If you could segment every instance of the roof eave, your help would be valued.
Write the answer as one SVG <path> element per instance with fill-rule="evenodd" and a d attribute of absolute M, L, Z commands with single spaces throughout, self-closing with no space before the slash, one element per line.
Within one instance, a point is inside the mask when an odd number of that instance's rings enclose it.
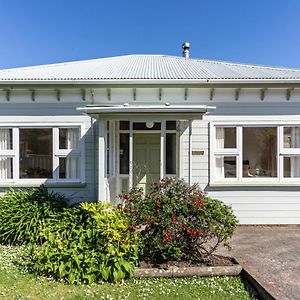
<path fill-rule="evenodd" d="M 48 88 L 52 86 L 69 87 L 85 87 L 89 88 L 112 87 L 141 87 L 145 88 L 158 87 L 169 87 L 202 88 L 219 87 L 223 88 L 246 87 L 252 88 L 261 87 L 300 87 L 300 78 L 294 78 L 266 79 L 247 79 L 197 79 L 199 80 L 191 79 L 128 79 L 106 80 L 28 80 L 0 80 L 0 89 L 20 89 L 34 86 L 38 88 Z"/>

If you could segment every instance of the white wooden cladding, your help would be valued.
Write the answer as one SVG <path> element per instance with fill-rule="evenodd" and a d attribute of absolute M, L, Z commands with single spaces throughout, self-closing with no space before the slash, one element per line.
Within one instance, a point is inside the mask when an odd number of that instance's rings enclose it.
<path fill-rule="evenodd" d="M 270 89 L 266 91 L 262 102 L 259 89 L 241 89 L 237 101 L 235 89 L 215 89 L 213 99 L 209 101 L 210 89 L 188 89 L 186 100 L 184 89 L 161 89 L 161 100 L 159 89 L 150 88 L 146 89 L 136 88 L 136 95 L 134 100 L 133 89 L 111 89 L 109 101 L 107 90 L 103 89 L 86 90 L 85 100 L 82 99 L 82 93 L 80 89 L 68 90 L 61 90 L 59 102 L 55 90 L 36 90 L 34 103 L 31 97 L 31 92 L 27 90 L 19 91 L 11 90 L 9 102 L 7 100 L 5 91 L 0 91 L 0 122 L 6 123 L 8 127 L 14 126 L 15 123 L 48 125 L 80 123 L 84 125 L 85 147 L 85 182 L 81 185 L 70 187 L 55 187 L 54 190 L 61 192 L 71 197 L 73 202 L 98 200 L 98 166 L 100 166 L 96 123 L 87 116 L 81 114 L 75 109 L 89 104 L 126 103 L 151 103 L 166 102 L 183 104 L 189 102 L 218 106 L 216 111 L 207 115 L 202 120 L 192 121 L 192 146 L 190 150 L 203 151 L 203 155 L 192 155 L 191 165 L 192 169 L 191 183 L 198 183 L 202 189 L 206 190 L 210 196 L 220 199 L 231 205 L 242 224 L 300 224 L 300 186 L 253 186 L 241 188 L 237 186 L 226 186 L 215 188 L 209 186 L 209 177 L 210 173 L 209 164 L 209 122 L 228 122 L 240 124 L 246 121 L 255 124 L 259 122 L 263 124 L 276 124 L 280 121 L 290 124 L 300 124 L 300 90 L 296 89 L 292 91 L 290 99 L 286 99 L 286 89 Z M 189 171 L 189 133 L 188 126 L 182 128 L 182 133 L 180 137 L 180 176 L 188 181 Z M 6 187 L 2 186 L 2 193 Z"/>

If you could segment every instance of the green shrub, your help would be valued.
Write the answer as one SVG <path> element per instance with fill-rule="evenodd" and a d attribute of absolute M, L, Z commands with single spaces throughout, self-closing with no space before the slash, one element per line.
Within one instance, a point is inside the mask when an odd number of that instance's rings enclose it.
<path fill-rule="evenodd" d="M 0 243 L 5 244 L 20 244 L 27 243 L 31 240 L 38 242 L 40 242 L 40 232 L 47 222 L 52 218 L 65 207 L 67 207 L 67 199 L 62 195 L 57 193 L 49 192 L 46 187 L 42 185 L 38 188 L 29 190 L 17 190 L 11 189 L 0 198 Z"/>
<path fill-rule="evenodd" d="M 178 261 L 182 260 L 193 261 L 204 260 L 215 251 L 218 245 L 223 244 L 227 247 L 230 237 L 232 236 L 237 225 L 237 220 L 233 213 L 231 208 L 218 200 L 205 197 L 197 185 L 190 186 L 181 180 L 169 178 L 161 180 L 159 184 L 155 184 L 148 195 L 144 196 L 140 190 L 136 189 L 131 190 L 129 194 L 119 196 L 123 201 L 123 210 L 131 217 L 132 229 L 140 228 L 139 239 L 140 237 L 140 253 L 143 259 L 154 261 L 173 260 Z"/>
<path fill-rule="evenodd" d="M 35 243 L 31 244 L 28 251 L 25 256 L 25 264 L 28 270 L 37 274 L 64 280 L 70 283 L 90 283 L 101 280 L 116 282 L 122 279 L 130 276 L 133 272 L 137 263 L 137 256 L 136 233 L 129 230 L 129 223 L 125 214 L 117 208 L 111 207 L 100 202 L 95 203 L 83 203 L 78 207 L 66 209 L 63 213 L 60 214 L 60 218 L 46 227 L 43 233 L 45 241 L 41 246 Z"/>

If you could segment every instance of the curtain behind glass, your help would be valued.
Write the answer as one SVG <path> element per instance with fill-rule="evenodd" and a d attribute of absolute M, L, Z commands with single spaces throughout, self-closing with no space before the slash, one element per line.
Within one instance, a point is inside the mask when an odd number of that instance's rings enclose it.
<path fill-rule="evenodd" d="M 12 159 L 10 158 L 4 157 L 0 157 L 0 179 L 11 179 L 12 177 Z M 11 149 L 11 134 L 10 129 L 0 129 L 0 150 L 7 150 Z"/>
<path fill-rule="evenodd" d="M 215 166 L 215 174 L 216 178 L 224 178 L 224 157 L 216 157 Z M 216 127 L 216 149 L 224 149 L 224 142 L 225 132 L 224 128 L 220 127 Z"/>
<path fill-rule="evenodd" d="M 291 131 L 291 147 L 294 148 L 300 148 L 300 127 L 293 127 Z M 300 157 L 291 157 L 291 177 L 300 177 Z"/>
<path fill-rule="evenodd" d="M 80 166 L 80 162 L 79 157 L 67 157 L 66 160 L 66 178 L 69 179 L 78 179 L 79 177 L 80 171 L 79 173 Z M 79 148 L 79 129 L 77 128 L 68 128 L 67 131 L 67 149 L 78 150 Z"/>

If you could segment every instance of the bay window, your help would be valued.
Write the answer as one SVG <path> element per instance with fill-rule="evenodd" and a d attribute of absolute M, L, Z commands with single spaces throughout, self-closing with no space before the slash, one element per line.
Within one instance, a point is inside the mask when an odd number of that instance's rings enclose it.
<path fill-rule="evenodd" d="M 0 182 L 22 182 L 22 180 L 37 180 L 46 179 L 52 182 L 67 181 L 83 181 L 81 166 L 82 156 L 81 128 L 79 126 L 69 127 L 35 127 L 26 127 L 0 128 Z"/>
<path fill-rule="evenodd" d="M 275 182 L 288 183 L 293 181 L 293 178 L 300 178 L 300 126 L 290 125 L 289 126 L 268 124 L 267 125 L 241 124 L 237 125 L 221 124 L 211 124 L 211 183 L 270 183 Z"/>

